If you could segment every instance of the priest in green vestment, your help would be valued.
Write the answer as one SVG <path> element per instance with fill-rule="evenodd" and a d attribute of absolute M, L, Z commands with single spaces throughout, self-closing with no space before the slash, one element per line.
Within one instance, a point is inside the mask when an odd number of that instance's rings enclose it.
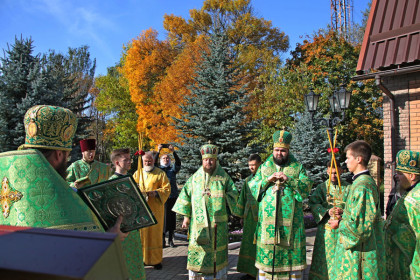
<path fill-rule="evenodd" d="M 255 267 L 256 251 L 255 234 L 258 218 L 258 203 L 252 195 L 248 185 L 248 183 L 253 177 L 261 164 L 261 157 L 257 154 L 251 154 L 248 159 L 248 165 L 252 174 L 246 178 L 245 182 L 241 190 L 236 209 L 236 215 L 242 218 L 241 222 L 243 223 L 243 231 L 241 245 L 238 260 L 237 268 L 238 272 L 247 273 L 239 279 L 243 280 L 255 279 L 258 273 L 258 269 Z"/>
<path fill-rule="evenodd" d="M 364 141 L 360 140 L 350 144 L 345 148 L 346 156 L 346 164 L 349 171 L 354 174 L 353 178 L 353 182 L 350 187 L 341 221 L 339 221 L 339 226 L 338 230 L 339 234 L 335 252 L 334 265 L 330 279 L 385 279 L 385 265 L 384 244 L 383 221 L 381 215 L 380 206 L 379 189 L 374 180 L 370 175 L 367 166 L 371 156 L 371 148 L 369 144 Z M 329 223 L 333 228 L 338 221 L 330 219 Z"/>
<path fill-rule="evenodd" d="M 315 240 L 311 266 L 309 274 L 309 279 L 316 280 L 330 279 L 331 271 L 333 268 L 333 264 L 335 249 L 338 238 L 338 230 L 331 227 L 328 223 L 328 219 L 339 219 L 343 212 L 349 183 L 342 179 L 340 179 L 340 186 L 338 180 L 342 170 L 338 165 L 338 170 L 334 167 L 331 168 L 331 160 L 327 165 L 327 172 L 330 178 L 324 182 L 318 185 L 310 197 L 309 202 L 310 209 L 317 224 L 317 231 Z"/>
<path fill-rule="evenodd" d="M 184 216 L 182 227 L 189 228 L 189 238 L 187 267 L 190 280 L 207 279 L 227 279 L 228 255 L 228 218 L 227 205 L 234 213 L 237 202 L 238 192 L 230 176 L 225 172 L 217 161 L 218 148 L 215 145 L 207 144 L 200 148 L 202 159 L 202 165 L 187 181 L 183 187 L 179 196 L 173 208 L 173 211 Z M 217 224 L 216 250 L 214 249 L 215 241 L 215 227 Z M 216 271 L 216 278 L 213 277 Z"/>
<path fill-rule="evenodd" d="M 36 105 L 27 111 L 24 118 L 24 125 L 26 133 L 25 144 L 21 145 L 18 151 L 5 152 L 0 154 L 0 176 L 2 180 L 2 193 L 0 200 L 2 207 L 2 215 L 0 215 L 0 224 L 5 225 L 57 229 L 104 232 L 103 228 L 95 215 L 79 196 L 76 192 L 69 188 L 67 183 L 64 179 L 66 174 L 67 159 L 72 148 L 72 142 L 77 126 L 77 116 L 69 110 L 61 107 L 44 105 Z M 107 231 L 116 233 L 122 240 L 128 235 L 120 231 L 122 217 L 119 217 L 115 225 Z"/>
<path fill-rule="evenodd" d="M 108 180 L 110 176 L 110 168 L 105 164 L 94 160 L 96 152 L 96 139 L 85 139 L 80 141 L 80 145 L 82 153 L 82 159 L 74 162 L 68 167 L 66 181 L 70 183 L 70 187 L 77 189 L 81 187 L 98 183 Z"/>
<path fill-rule="evenodd" d="M 304 168 L 289 151 L 292 135 L 288 132 L 283 130 L 274 132 L 273 138 L 274 144 L 272 155 L 262 164 L 252 180 L 248 183 L 253 196 L 259 203 L 259 210 L 256 234 L 257 240 L 256 266 L 259 270 L 259 279 L 303 279 L 303 271 L 306 267 L 306 239 L 303 215 L 302 200 L 308 197 L 313 182 L 308 178 Z"/>
<path fill-rule="evenodd" d="M 419 246 L 419 230 L 418 217 L 419 211 L 413 211 L 419 203 L 420 199 L 413 199 L 413 194 L 419 198 L 420 164 L 420 153 L 408 150 L 402 150 L 398 152 L 396 159 L 396 175 L 398 184 L 405 192 L 397 202 L 387 220 L 384 227 L 385 231 L 386 267 L 387 279 L 410 279 L 410 266 L 411 268 L 411 279 L 420 279 L 419 263 L 419 250 L 415 254 L 416 246 Z M 415 228 L 415 224 L 411 221 L 417 221 L 417 228 Z"/>
<path fill-rule="evenodd" d="M 416 237 L 415 249 L 412 261 L 410 267 L 410 275 L 411 279 L 420 279 L 420 185 L 417 180 L 417 182 L 415 186 L 410 192 L 405 198 L 404 202 L 406 207 L 409 219 L 409 222 L 415 233 Z"/>
<path fill-rule="evenodd" d="M 144 268 L 142 246 L 140 235 L 138 229 L 133 231 L 129 232 L 127 236 L 122 243 L 122 248 L 126 259 L 126 263 L 128 271 L 132 280 L 137 279 L 142 280 L 146 279 L 146 276 Z M 115 179 L 125 176 L 131 168 L 132 159 L 130 155 L 130 150 L 127 148 L 123 148 L 121 149 L 117 149 L 112 151 L 111 156 L 111 161 L 115 168 L 115 173 L 108 180 Z"/>

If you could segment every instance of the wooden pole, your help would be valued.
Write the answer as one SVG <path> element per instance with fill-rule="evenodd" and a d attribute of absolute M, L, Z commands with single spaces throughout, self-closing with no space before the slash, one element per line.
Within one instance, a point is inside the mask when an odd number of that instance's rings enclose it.
<path fill-rule="evenodd" d="M 139 155 L 138 160 L 138 167 L 137 171 L 139 176 L 139 185 L 140 191 L 144 193 L 146 197 L 146 201 L 148 199 L 147 194 L 147 193 L 145 190 L 144 180 L 143 175 L 143 170 L 142 155 L 141 155 L 143 144 L 143 135 L 141 132 L 138 136 Z"/>
<path fill-rule="evenodd" d="M 336 128 L 334 138 L 334 142 L 331 141 L 331 139 L 330 135 L 327 129 L 327 133 L 329 141 L 331 152 L 331 162 L 329 175 L 329 179 L 327 187 L 327 197 L 331 196 L 330 195 L 330 186 L 331 182 L 332 168 L 335 168 L 337 176 L 338 181 L 339 191 L 340 195 L 342 193 L 340 175 L 336 160 L 335 155 L 334 149 L 336 148 L 337 136 L 337 130 Z M 336 204 L 335 201 L 336 199 L 334 195 L 333 200 L 333 206 L 334 208 Z M 333 216 L 334 220 L 336 218 L 335 213 Z"/>

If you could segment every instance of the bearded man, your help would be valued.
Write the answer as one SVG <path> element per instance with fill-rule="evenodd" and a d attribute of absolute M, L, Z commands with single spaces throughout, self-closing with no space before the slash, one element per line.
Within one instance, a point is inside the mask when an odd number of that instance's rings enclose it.
<path fill-rule="evenodd" d="M 312 182 L 307 176 L 304 168 L 289 151 L 292 135 L 288 132 L 283 130 L 274 132 L 273 139 L 274 145 L 272 154 L 261 166 L 249 184 L 251 190 L 254 197 L 259 203 L 259 209 L 257 229 L 256 233 L 257 239 L 257 245 L 256 266 L 259 270 L 259 279 L 302 279 L 303 271 L 306 267 L 306 239 L 303 216 L 302 200 L 308 197 Z"/>
<path fill-rule="evenodd" d="M 230 176 L 225 172 L 217 161 L 218 148 L 215 145 L 207 144 L 200 148 L 202 159 L 202 167 L 197 170 L 187 181 L 182 189 L 173 209 L 173 211 L 184 216 L 182 228 L 189 229 L 188 259 L 187 266 L 190 280 L 209 279 L 227 279 L 228 255 L 228 223 L 227 205 L 233 211 L 236 207 L 238 192 Z M 215 228 L 217 224 L 217 236 Z"/>
<path fill-rule="evenodd" d="M 171 164 L 171 160 L 169 154 L 163 154 L 160 158 L 160 164 L 157 164 L 159 160 L 159 155 L 163 147 L 161 143 L 158 147 L 158 151 L 155 157 L 155 164 L 166 173 L 170 182 L 171 188 L 171 192 L 169 197 L 165 204 L 165 212 L 163 238 L 163 246 L 166 247 L 165 236 L 166 232 L 168 232 L 168 243 L 170 247 L 176 247 L 173 241 L 174 231 L 176 227 L 176 213 L 172 211 L 172 209 L 178 197 L 178 188 L 176 180 L 176 174 L 180 171 L 181 167 L 181 161 L 179 157 L 174 149 L 173 144 L 168 146 L 169 151 L 172 152 L 175 162 L 174 164 Z"/>
<path fill-rule="evenodd" d="M 146 196 L 147 202 L 151 210 L 157 221 L 157 224 L 152 226 L 140 229 L 140 233 L 143 250 L 143 259 L 145 265 L 152 265 L 156 269 L 162 269 L 163 249 L 162 239 L 160 238 L 163 234 L 164 212 L 164 205 L 170 194 L 170 185 L 169 180 L 164 171 L 154 166 L 154 158 L 152 152 L 146 152 L 142 157 L 143 167 L 142 172 L 136 171 L 133 177 L 139 185 L 140 191 Z"/>
<path fill-rule="evenodd" d="M 385 233 L 386 279 L 399 279 L 403 280 L 407 279 L 419 279 L 420 275 L 420 271 L 419 267 L 420 263 L 419 250 L 420 230 L 418 217 L 419 215 L 419 200 L 420 164 L 420 153 L 415 151 L 406 150 L 402 150 L 397 153 L 396 160 L 396 178 L 401 188 L 405 191 L 401 198 L 397 201 L 386 221 L 384 228 Z M 416 255 L 413 261 L 414 254 Z"/>
<path fill-rule="evenodd" d="M 2 215 L 0 215 L 0 224 L 4 225 L 84 231 L 104 232 L 103 227 L 95 215 L 77 194 L 69 188 L 65 180 L 67 160 L 72 148 L 72 142 L 77 126 L 77 119 L 75 114 L 66 108 L 44 105 L 38 105 L 29 109 L 24 116 L 24 124 L 26 133 L 25 144 L 21 145 L 18 151 L 5 152 L 0 154 L 0 173 L 2 180 L 2 196 L 3 202 Z M 129 235 L 120 231 L 122 217 L 119 217 L 114 226 L 106 231 L 118 234 L 122 241 Z M 132 259 L 138 259 L 135 250 L 124 251 L 125 262 L 128 268 Z M 136 277 L 130 273 L 131 279 L 145 279 Z"/>

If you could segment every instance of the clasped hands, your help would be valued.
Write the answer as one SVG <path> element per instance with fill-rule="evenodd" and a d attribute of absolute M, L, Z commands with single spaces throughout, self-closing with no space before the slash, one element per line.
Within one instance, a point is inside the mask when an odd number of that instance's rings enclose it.
<path fill-rule="evenodd" d="M 334 207 L 330 209 L 329 208 L 328 214 L 329 212 L 330 218 L 328 221 L 329 224 L 332 229 L 337 229 L 339 226 L 339 222 L 340 222 L 342 217 L 341 216 L 343 212 L 342 208 Z"/>
<path fill-rule="evenodd" d="M 279 180 L 282 182 L 284 182 L 288 180 L 288 178 L 284 173 L 280 171 L 281 172 L 276 172 L 271 175 L 267 180 L 270 182 L 275 182 Z"/>

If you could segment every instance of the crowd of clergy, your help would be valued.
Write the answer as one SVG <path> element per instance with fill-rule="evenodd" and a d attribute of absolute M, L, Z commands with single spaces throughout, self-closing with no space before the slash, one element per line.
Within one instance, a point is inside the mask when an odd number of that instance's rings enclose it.
<path fill-rule="evenodd" d="M 264 163 L 258 154 L 251 154 L 248 159 L 248 166 L 252 174 L 246 178 L 239 193 L 233 181 L 217 161 L 218 147 L 211 144 L 203 145 L 200 149 L 203 165 L 186 181 L 179 194 L 175 176 L 181 167 L 180 160 L 171 145 L 169 151 L 175 154 L 177 165 L 171 165 L 168 154 L 162 155 L 165 162 L 155 166 L 160 156 L 149 152 L 144 153 L 142 175 L 137 171 L 134 177 L 158 221 L 156 225 L 140 230 L 143 263 L 162 269 L 162 249 L 165 244 L 164 226 L 168 220 L 175 221 L 176 217 L 164 218 L 177 213 L 185 218 L 181 226 L 189 231 L 188 259 L 187 266 L 190 279 L 227 279 L 228 259 L 228 217 L 230 213 L 241 218 L 243 233 L 237 267 L 237 271 L 245 273 L 240 279 L 303 279 L 303 272 L 306 267 L 306 240 L 303 213 L 303 200 L 309 198 L 309 206 L 318 227 L 315 242 L 309 279 L 419 279 L 418 235 L 419 227 L 416 215 L 419 204 L 419 190 L 416 186 L 420 175 L 420 153 L 412 151 L 400 151 L 397 156 L 396 177 L 403 194 L 391 207 L 392 211 L 384 223 L 381 213 L 378 186 L 370 175 L 367 167 L 371 156 L 371 148 L 365 141 L 356 141 L 345 147 L 347 168 L 353 175 L 351 184 L 341 178 L 343 170 L 335 160 L 325 164 L 325 171 L 330 177 L 311 191 L 312 183 L 304 168 L 289 151 L 292 134 L 283 130 L 273 134 L 273 152 Z M 102 165 L 94 160 L 94 140 L 81 141 L 83 159 L 69 166 L 67 179 L 72 187 L 75 179 L 83 177 L 89 172 L 92 176 L 93 164 Z M 110 178 L 125 175 L 131 168 L 130 150 L 115 150 L 111 156 L 116 172 Z M 108 173 L 97 168 L 97 179 L 110 177 Z M 172 235 L 176 225 L 172 222 L 169 243 L 174 246 Z M 122 243 L 133 242 L 131 233 Z M 173 197 L 172 202 L 164 208 L 168 197 Z M 122 169 L 124 159 L 128 164 Z M 158 153 L 163 148 L 159 144 Z M 83 165 L 88 165 L 82 173 Z M 163 233 L 163 241 L 159 238 Z"/>
<path fill-rule="evenodd" d="M 381 212 L 379 187 L 369 173 L 368 164 L 372 153 L 369 144 L 359 139 L 345 147 L 347 170 L 353 174 L 351 185 L 340 177 L 342 170 L 332 154 L 332 160 L 324 167 L 329 176 L 328 180 L 314 187 L 302 164 L 290 153 L 291 133 L 282 130 L 274 132 L 272 154 L 263 162 L 258 154 L 251 154 L 248 159 L 250 173 L 239 192 L 232 179 L 218 162 L 218 147 L 207 143 L 200 148 L 202 164 L 178 191 L 176 176 L 181 167 L 181 162 L 172 145 L 158 145 L 158 152 L 141 152 L 140 168 L 132 175 L 157 221 L 155 225 L 126 233 L 120 232 L 121 216 L 109 231 L 116 233 L 122 241 L 122 249 L 126 266 L 131 279 L 146 279 L 144 266 L 152 266 L 156 269 L 162 269 L 163 249 L 165 245 L 165 232 L 169 233 L 169 246 L 174 246 L 173 237 L 176 224 L 176 214 L 183 216 L 182 227 L 188 230 L 188 246 L 187 269 L 190 280 L 228 279 L 228 216 L 232 214 L 241 218 L 243 233 L 237 268 L 243 275 L 241 279 L 303 279 L 303 273 L 306 268 L 306 240 L 303 207 L 304 200 L 308 199 L 311 212 L 318 226 L 309 279 L 420 279 L 420 152 L 406 150 L 398 151 L 396 163 L 396 177 L 402 195 L 391 204 L 390 213 L 384 222 Z M 13 190 L 13 198 L 0 216 L 0 225 L 37 226 L 81 230 L 104 231 L 95 216 L 76 194 L 79 188 L 127 175 L 131 168 L 132 161 L 129 149 L 117 149 L 112 152 L 111 159 L 115 172 L 111 172 L 110 166 L 95 160 L 96 144 L 94 138 L 80 141 L 82 159 L 74 162 L 64 171 L 77 124 L 76 116 L 69 109 L 38 104 L 27 111 L 24 121 L 26 133 L 25 142 L 17 152 L 0 154 L 0 172 L 3 177 L 2 192 Z M 45 194 L 55 193 L 47 203 L 59 202 L 62 208 L 59 212 L 48 206 L 42 206 L 48 215 L 40 216 L 31 210 L 33 190 L 42 184 L 29 178 L 42 169 L 46 181 L 56 182 L 43 186 Z M 168 148 L 176 162 L 172 164 L 168 153 L 158 156 L 163 147 Z M 16 174 L 25 174 L 26 183 Z M 20 192 L 12 188 L 20 182 Z M 20 164 L 26 160 L 37 165 Z M 17 172 L 11 172 L 11 165 Z M 65 184 L 67 188 L 58 187 Z"/>

